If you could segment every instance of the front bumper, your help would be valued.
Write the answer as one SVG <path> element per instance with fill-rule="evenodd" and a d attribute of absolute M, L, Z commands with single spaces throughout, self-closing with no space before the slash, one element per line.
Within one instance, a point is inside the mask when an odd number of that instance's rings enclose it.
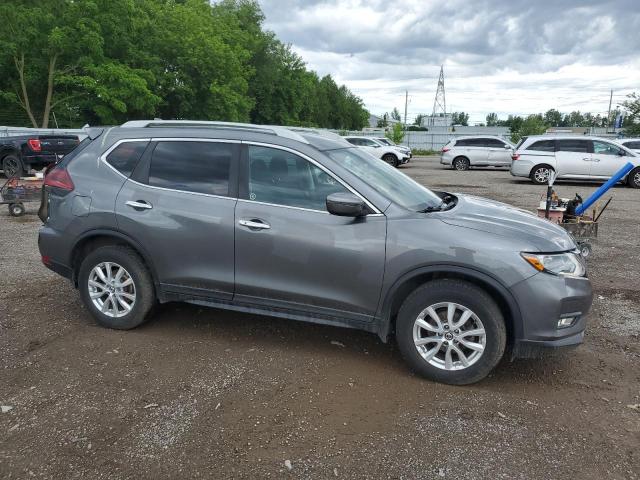
<path fill-rule="evenodd" d="M 535 275 L 513 286 L 511 291 L 520 307 L 522 318 L 522 329 L 514 343 L 512 357 L 534 357 L 551 350 L 577 346 L 583 341 L 587 320 L 587 315 L 591 306 L 593 295 L 591 283 L 588 278 L 577 278 L 557 276 L 542 272 Z M 558 321 L 562 318 L 574 318 L 573 322 L 569 327 L 558 328 Z"/>

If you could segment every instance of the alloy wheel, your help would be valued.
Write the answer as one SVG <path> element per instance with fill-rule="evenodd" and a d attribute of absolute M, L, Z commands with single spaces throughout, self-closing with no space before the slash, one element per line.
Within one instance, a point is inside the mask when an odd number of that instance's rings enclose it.
<path fill-rule="evenodd" d="M 639 171 L 637 172 L 636 172 L 633 178 L 633 181 L 637 187 L 640 187 L 640 171 Z"/>
<path fill-rule="evenodd" d="M 538 168 L 534 173 L 534 177 L 536 181 L 542 184 L 548 183 L 550 175 L 550 169 L 546 168 Z"/>
<path fill-rule="evenodd" d="M 463 171 L 467 169 L 467 162 L 463 159 L 456 159 L 454 163 L 455 169 L 459 171 Z"/>
<path fill-rule="evenodd" d="M 473 311 L 462 305 L 451 302 L 442 302 L 427 307 L 419 314 L 414 323 L 413 332 L 413 338 L 416 349 L 422 358 L 431 365 L 442 370 L 463 370 L 474 364 L 481 358 L 486 346 L 486 332 L 481 321 Z"/>
<path fill-rule="evenodd" d="M 134 307 L 136 300 L 136 290 L 134 281 L 129 272 L 117 263 L 109 262 L 102 262 L 94 267 L 91 271 L 88 278 L 88 286 L 89 296 L 94 306 L 103 314 L 110 317 L 121 317 L 128 314 Z"/>

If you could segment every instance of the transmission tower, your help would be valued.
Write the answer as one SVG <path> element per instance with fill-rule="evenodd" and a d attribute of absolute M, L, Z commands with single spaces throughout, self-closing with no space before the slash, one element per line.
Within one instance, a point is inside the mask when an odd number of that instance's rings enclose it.
<path fill-rule="evenodd" d="M 433 110 L 431 118 L 431 123 L 434 124 L 436 117 L 442 115 L 446 120 L 446 104 L 445 95 L 444 76 L 443 65 L 441 65 L 440 73 L 438 83 L 437 89 L 434 101 Z"/>

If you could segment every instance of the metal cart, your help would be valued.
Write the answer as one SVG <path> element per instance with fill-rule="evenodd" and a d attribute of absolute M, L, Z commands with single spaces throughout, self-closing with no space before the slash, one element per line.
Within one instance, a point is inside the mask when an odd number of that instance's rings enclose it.
<path fill-rule="evenodd" d="M 34 177 L 26 178 L 10 178 L 4 183 L 0 189 L 0 204 L 7 204 L 10 216 L 18 217 L 24 215 L 26 211 L 24 203 L 31 202 L 38 202 L 41 198 L 41 191 L 44 180 Z"/>
<path fill-rule="evenodd" d="M 559 224 L 574 237 L 580 250 L 581 255 L 586 258 L 591 254 L 592 248 L 592 243 L 596 240 L 598 232 L 598 221 L 585 220 L 580 217 L 576 217 L 565 220 L 565 222 Z"/>

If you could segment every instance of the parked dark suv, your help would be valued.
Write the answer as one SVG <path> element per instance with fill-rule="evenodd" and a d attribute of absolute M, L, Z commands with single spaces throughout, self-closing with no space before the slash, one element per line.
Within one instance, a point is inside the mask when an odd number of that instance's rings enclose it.
<path fill-rule="evenodd" d="M 494 368 L 508 346 L 512 356 L 531 356 L 543 347 L 572 346 L 581 342 L 592 297 L 591 286 L 573 240 L 563 229 L 522 210 L 478 197 L 430 191 L 397 170 L 330 134 L 284 128 L 207 122 L 135 121 L 118 128 L 88 130 L 89 138 L 47 175 L 39 243 L 43 264 L 73 281 L 85 305 L 102 326 L 127 330 L 143 323 L 155 302 L 179 301 L 376 332 L 384 342 L 394 333 L 402 354 L 414 370 L 431 379 L 454 384 L 478 382 Z"/>

